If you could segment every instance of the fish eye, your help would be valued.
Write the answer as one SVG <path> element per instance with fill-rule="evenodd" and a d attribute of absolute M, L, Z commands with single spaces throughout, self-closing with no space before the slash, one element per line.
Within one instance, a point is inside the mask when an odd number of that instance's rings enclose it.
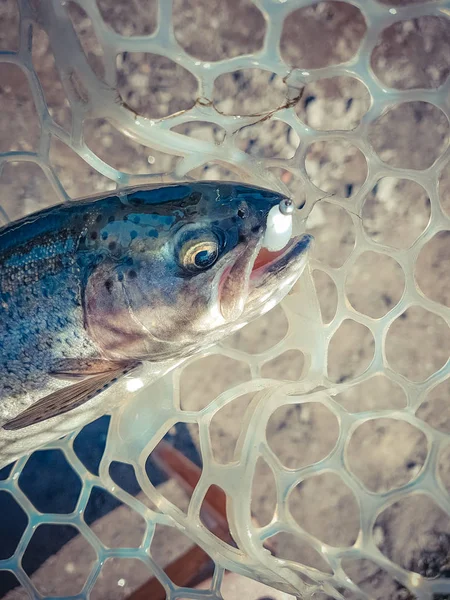
<path fill-rule="evenodd" d="M 204 270 L 212 266 L 217 261 L 219 254 L 219 242 L 215 235 L 211 233 L 206 237 L 187 240 L 181 247 L 180 252 L 180 262 L 182 266 L 191 271 L 199 271 Z"/>

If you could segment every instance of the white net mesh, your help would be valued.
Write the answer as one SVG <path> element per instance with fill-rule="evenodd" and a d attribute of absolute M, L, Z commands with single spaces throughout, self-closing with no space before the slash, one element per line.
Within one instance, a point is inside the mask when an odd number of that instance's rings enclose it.
<path fill-rule="evenodd" d="M 213 2 L 179 0 L 154 2 L 30 0 L 6 1 L 1 5 L 0 70 L 0 176 L 2 215 L 5 222 L 50 203 L 132 184 L 200 178 L 242 180 L 291 193 L 316 241 L 308 269 L 284 303 L 204 357 L 196 357 L 113 413 L 99 470 L 83 457 L 83 432 L 49 444 L 47 452 L 59 461 L 63 487 L 74 487 L 73 506 L 61 509 L 56 499 L 35 500 L 36 478 L 45 478 L 46 466 L 32 455 L 1 472 L 0 495 L 5 509 L 0 517 L 0 572 L 5 590 L 17 581 L 28 597 L 124 598 L 120 576 L 127 561 L 139 561 L 142 580 L 156 575 L 168 598 L 220 598 L 224 570 L 231 570 L 302 598 L 447 598 L 450 593 L 449 344 L 450 296 L 448 282 L 450 192 L 448 161 L 450 33 L 448 2 L 266 0 Z M 150 477 L 149 458 L 164 435 L 189 430 L 202 462 L 201 476 L 190 500 Z M 214 559 L 216 569 L 209 589 L 186 589 L 164 572 L 158 548 L 167 537 L 177 553 L 194 541 Z M 54 527 L 63 541 L 68 527 L 81 534 L 71 542 L 76 569 L 60 552 L 64 577 L 49 577 L 32 562 Z M 129 538 L 115 541 L 90 522 L 96 495 L 107 492 L 121 502 Z M 227 517 L 234 545 L 221 541 L 200 515 L 205 495 L 213 484 L 227 496 Z M 123 484 L 126 464 L 135 470 L 134 488 Z M 98 592 L 114 572 L 114 592 Z M 24 527 L 8 529 L 11 519 Z"/>

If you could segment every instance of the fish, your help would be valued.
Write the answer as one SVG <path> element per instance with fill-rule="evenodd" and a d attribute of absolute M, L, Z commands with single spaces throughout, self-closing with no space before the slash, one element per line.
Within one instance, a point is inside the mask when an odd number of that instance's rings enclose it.
<path fill-rule="evenodd" d="M 289 292 L 303 270 L 312 238 L 305 233 L 290 238 L 281 250 L 271 251 L 263 246 L 270 211 L 287 200 L 285 196 L 270 190 L 236 182 L 200 181 L 135 187 L 60 204 L 27 216 L 0 229 L 0 433 L 0 451 L 21 434 L 39 439 L 44 427 L 46 435 L 62 435 L 66 414 L 75 411 L 80 426 L 101 415 L 105 408 L 101 400 L 112 387 L 123 391 L 125 382 L 144 367 L 146 383 L 151 383 L 187 358 L 208 348 L 273 307 Z M 94 410 L 83 410 L 94 402 Z"/>

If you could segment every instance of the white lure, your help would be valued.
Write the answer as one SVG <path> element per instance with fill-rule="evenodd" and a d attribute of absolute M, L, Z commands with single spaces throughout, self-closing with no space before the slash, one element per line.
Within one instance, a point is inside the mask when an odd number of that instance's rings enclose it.
<path fill-rule="evenodd" d="M 292 235 L 294 205 L 291 199 L 286 198 L 281 201 L 279 205 L 275 206 L 269 211 L 267 219 L 266 230 L 263 241 L 263 247 L 272 252 L 280 251 L 287 245 Z"/>

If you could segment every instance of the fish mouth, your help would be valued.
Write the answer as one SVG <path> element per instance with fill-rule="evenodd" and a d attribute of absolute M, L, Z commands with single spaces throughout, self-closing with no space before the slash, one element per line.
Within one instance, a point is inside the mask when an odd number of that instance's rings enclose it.
<path fill-rule="evenodd" d="M 290 239 L 287 245 L 282 250 L 271 252 L 265 248 L 261 248 L 257 255 L 252 267 L 251 276 L 251 280 L 255 281 L 271 272 L 278 272 L 290 263 L 292 259 L 300 255 L 309 248 L 313 238 L 307 234 L 301 234 Z"/>
<path fill-rule="evenodd" d="M 242 315 L 249 299 L 253 305 L 260 293 L 264 293 L 267 284 L 268 292 L 273 291 L 273 296 L 277 296 L 277 281 L 292 278 L 292 286 L 295 282 L 295 273 L 301 274 L 304 264 L 303 256 L 309 247 L 313 238 L 308 233 L 292 237 L 283 249 L 271 252 L 262 246 L 262 238 L 253 241 L 242 251 L 238 255 L 232 263 L 227 265 L 222 272 L 219 283 L 219 303 L 222 316 L 226 321 L 235 321 Z M 288 292 L 283 285 L 283 295 Z"/>

